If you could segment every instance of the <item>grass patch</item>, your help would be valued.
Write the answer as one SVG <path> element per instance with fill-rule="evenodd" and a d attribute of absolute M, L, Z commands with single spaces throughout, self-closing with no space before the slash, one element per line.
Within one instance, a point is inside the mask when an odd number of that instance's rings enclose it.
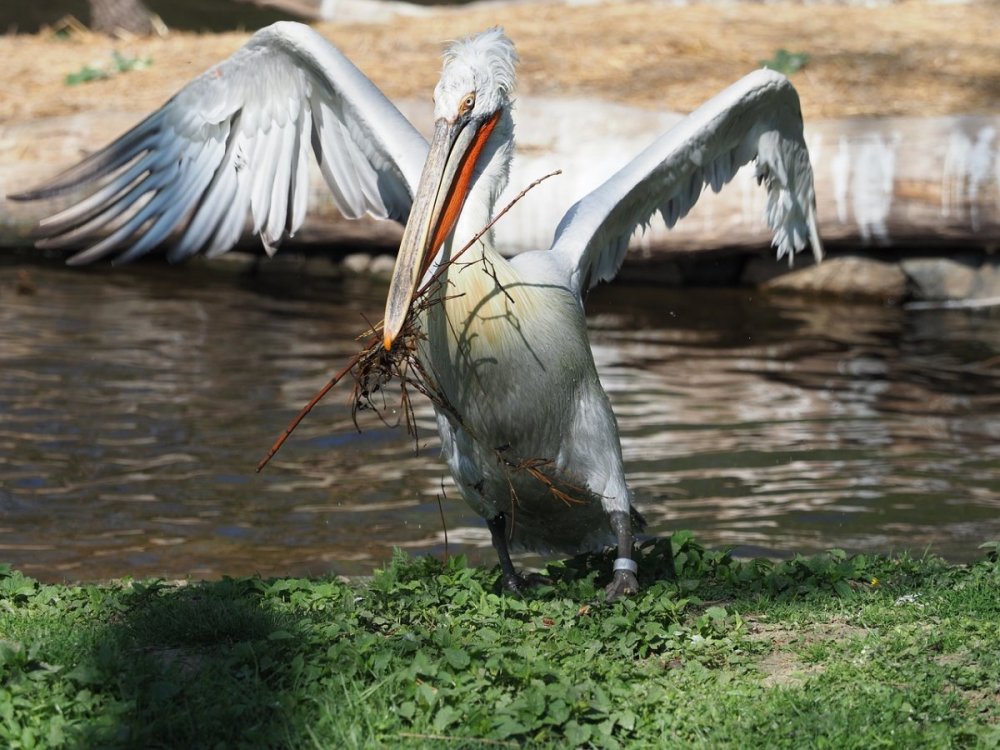
<path fill-rule="evenodd" d="M 66 85 L 73 86 L 100 80 L 106 80 L 117 74 L 146 69 L 153 65 L 150 57 L 143 58 L 126 56 L 115 50 L 111 53 L 111 62 L 109 66 L 103 67 L 87 64 L 77 71 L 66 75 L 65 80 Z"/>
<path fill-rule="evenodd" d="M 461 557 L 448 562 L 399 556 L 369 582 L 255 578 L 173 584 L 155 581 L 73 586 L 46 585 L 0 567 L 0 745 L 7 747 L 521 747 L 997 747 L 1000 743 L 1000 567 L 994 546 L 973 566 L 950 566 L 935 558 L 849 557 L 839 552 L 780 563 L 734 560 L 725 552 L 705 550 L 684 532 L 673 537 L 678 579 L 664 580 L 667 545 L 649 542 L 639 554 L 643 591 L 634 599 L 606 606 L 598 593 L 610 577 L 611 556 L 586 556 L 549 566 L 555 582 L 520 600 L 499 592 L 496 571 L 469 567 Z"/>
<path fill-rule="evenodd" d="M 808 54 L 801 52 L 790 52 L 782 48 L 775 51 L 774 55 L 768 60 L 760 60 L 762 66 L 776 71 L 785 75 L 789 76 L 801 70 L 808 64 L 810 57 Z"/>

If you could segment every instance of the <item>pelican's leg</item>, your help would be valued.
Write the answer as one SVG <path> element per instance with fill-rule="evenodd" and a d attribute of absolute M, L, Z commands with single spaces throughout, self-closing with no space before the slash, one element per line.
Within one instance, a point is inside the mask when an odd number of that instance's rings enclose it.
<path fill-rule="evenodd" d="M 501 568 L 504 587 L 517 594 L 523 594 L 527 589 L 537 585 L 551 584 L 553 580 L 546 576 L 534 573 L 524 576 L 517 573 L 513 565 L 508 549 L 506 531 L 506 517 L 504 513 L 500 513 L 492 519 L 487 521 L 487 525 L 490 531 L 493 545 L 497 552 Z"/>
<path fill-rule="evenodd" d="M 629 512 L 613 511 L 610 514 L 610 524 L 617 537 L 618 545 L 618 553 L 611 583 L 606 588 L 606 601 L 613 601 L 623 596 L 635 595 L 639 589 L 636 575 L 637 566 L 633 560 L 633 541 Z"/>
<path fill-rule="evenodd" d="M 498 555 L 504 587 L 516 593 L 522 593 L 526 587 L 526 580 L 516 572 L 509 554 L 506 533 L 506 515 L 501 512 L 491 519 L 487 520 L 487 525 L 491 535 L 492 543 Z"/>

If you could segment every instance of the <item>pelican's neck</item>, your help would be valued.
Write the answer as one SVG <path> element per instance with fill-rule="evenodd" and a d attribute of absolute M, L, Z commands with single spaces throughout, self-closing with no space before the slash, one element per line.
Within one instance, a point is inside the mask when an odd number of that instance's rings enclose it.
<path fill-rule="evenodd" d="M 510 166 L 514 151 L 513 124 L 510 107 L 506 106 L 503 110 L 499 120 L 484 148 L 476 167 L 469 193 L 450 237 L 445 241 L 433 267 L 449 261 L 456 254 L 493 219 L 497 199 L 507 185 Z M 495 253 L 493 230 L 491 229 L 476 243 L 483 249 L 471 248 L 462 259 L 469 260 L 480 257 L 485 253 Z"/>

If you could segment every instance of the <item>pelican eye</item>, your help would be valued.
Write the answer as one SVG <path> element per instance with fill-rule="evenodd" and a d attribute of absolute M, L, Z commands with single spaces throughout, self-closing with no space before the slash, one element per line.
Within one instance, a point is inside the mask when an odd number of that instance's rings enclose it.
<path fill-rule="evenodd" d="M 470 92 L 463 100 L 459 108 L 459 114 L 463 116 L 468 115 L 474 108 L 476 101 L 476 96 L 474 92 Z"/>

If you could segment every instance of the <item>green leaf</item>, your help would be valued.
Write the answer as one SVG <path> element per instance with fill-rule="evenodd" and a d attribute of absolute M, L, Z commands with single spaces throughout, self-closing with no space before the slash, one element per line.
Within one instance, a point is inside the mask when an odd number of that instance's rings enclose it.
<path fill-rule="evenodd" d="M 838 595 L 845 598 L 852 596 L 854 591 L 846 580 L 841 579 L 834 582 L 833 586 Z"/>
<path fill-rule="evenodd" d="M 727 611 L 723 607 L 717 606 L 711 606 L 706 609 L 705 613 L 712 621 L 725 621 L 728 615 Z"/>
<path fill-rule="evenodd" d="M 785 49 L 778 49 L 770 60 L 764 60 L 760 61 L 761 65 L 786 75 L 790 75 L 800 70 L 806 66 L 810 58 L 809 54 L 798 52 L 790 52 Z"/>
<path fill-rule="evenodd" d="M 494 735 L 498 738 L 502 739 L 522 735 L 527 732 L 527 727 L 508 715 L 505 715 L 498 718 L 494 728 Z"/>
<path fill-rule="evenodd" d="M 570 720 L 565 726 L 565 736 L 567 744 L 571 746 L 576 747 L 586 744 L 591 738 L 591 726 L 584 724 L 583 726 L 574 720 Z"/>
<path fill-rule="evenodd" d="M 412 719 L 416 712 L 416 706 L 414 702 L 410 701 L 404 701 L 399 706 L 397 713 L 401 716 L 407 719 Z"/>
<path fill-rule="evenodd" d="M 426 683 L 420 683 L 417 687 L 418 698 L 423 705 L 429 708 L 433 707 L 436 704 L 438 697 L 437 691 L 431 686 Z"/>
<path fill-rule="evenodd" d="M 459 719 L 461 718 L 461 712 L 450 706 L 444 705 L 438 711 L 433 721 L 433 727 L 438 732 L 442 732 Z"/>
<path fill-rule="evenodd" d="M 635 713 L 629 709 L 624 709 L 615 716 L 616 722 L 624 729 L 630 732 L 636 727 L 637 717 Z"/>
<path fill-rule="evenodd" d="M 445 659 L 451 667 L 457 670 L 462 670 L 469 666 L 471 658 L 467 652 L 461 649 L 453 648 L 444 648 L 443 653 Z"/>

